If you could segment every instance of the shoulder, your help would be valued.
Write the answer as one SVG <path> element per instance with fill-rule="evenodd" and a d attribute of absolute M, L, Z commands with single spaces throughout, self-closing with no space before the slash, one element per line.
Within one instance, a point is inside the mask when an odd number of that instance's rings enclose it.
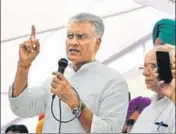
<path fill-rule="evenodd" d="M 115 70 L 101 63 L 100 63 L 98 68 L 100 77 L 104 80 L 101 81 L 104 81 L 106 83 L 104 91 L 105 89 L 106 91 L 111 90 L 111 91 L 114 90 L 115 92 L 120 90 L 121 93 L 125 92 L 126 94 L 128 91 L 128 86 L 126 81 L 122 74 Z"/>
<path fill-rule="evenodd" d="M 101 63 L 99 63 L 98 68 L 99 72 L 103 75 L 111 79 L 111 80 L 120 81 L 125 81 L 125 79 L 121 73 L 105 65 Z"/>

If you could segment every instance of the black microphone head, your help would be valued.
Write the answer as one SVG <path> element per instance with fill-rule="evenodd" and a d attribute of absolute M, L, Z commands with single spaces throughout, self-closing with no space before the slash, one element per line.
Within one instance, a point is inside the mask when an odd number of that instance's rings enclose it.
<path fill-rule="evenodd" d="M 68 65 L 68 63 L 67 59 L 63 58 L 61 58 L 58 62 L 59 67 L 58 72 L 61 72 L 63 74 L 65 70 L 65 69 Z"/>

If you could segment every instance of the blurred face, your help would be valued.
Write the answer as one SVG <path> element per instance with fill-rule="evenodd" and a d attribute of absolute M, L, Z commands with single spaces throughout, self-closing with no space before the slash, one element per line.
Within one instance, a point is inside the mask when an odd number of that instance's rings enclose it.
<path fill-rule="evenodd" d="M 144 67 L 143 74 L 145 77 L 145 83 L 148 89 L 151 89 L 155 91 L 156 90 L 158 86 L 156 85 L 158 85 L 158 81 L 155 76 L 154 70 L 156 69 L 156 60 L 155 51 L 153 50 L 149 52 L 146 56 L 144 62 Z"/>
<path fill-rule="evenodd" d="M 96 53 L 98 50 L 101 40 L 97 38 L 94 32 L 94 28 L 92 24 L 87 22 L 83 23 L 76 22 L 72 22 L 68 27 L 66 45 L 66 51 L 68 59 L 74 64 L 81 64 L 89 62 L 95 60 L 95 57 Z"/>

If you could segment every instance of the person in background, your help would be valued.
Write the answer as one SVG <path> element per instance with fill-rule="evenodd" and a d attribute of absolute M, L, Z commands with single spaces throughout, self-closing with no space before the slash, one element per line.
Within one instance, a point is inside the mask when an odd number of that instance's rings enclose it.
<path fill-rule="evenodd" d="M 45 115 L 44 114 L 40 114 L 39 117 L 38 121 L 39 119 L 39 121 L 36 127 L 36 133 L 42 133 L 42 131 L 44 120 Z"/>
<path fill-rule="evenodd" d="M 176 21 L 171 19 L 160 19 L 155 25 L 153 29 L 153 41 L 156 46 L 162 45 L 166 45 L 174 49 L 175 49 L 176 43 Z M 170 84 L 164 84 L 164 82 L 162 81 L 159 82 L 159 85 L 162 93 L 173 101 L 174 105 L 176 103 L 175 100 L 175 88 L 176 90 L 175 84 L 176 86 L 175 81 L 176 83 L 175 78 L 176 73 L 175 70 L 175 60 L 176 56 L 174 56 L 174 59 L 172 65 L 172 73 L 174 77 L 172 78 L 174 78 L 171 82 Z M 156 71 L 155 69 L 155 73 L 156 79 L 158 76 L 157 69 Z"/>
<path fill-rule="evenodd" d="M 164 83 L 164 81 L 159 81 L 159 86 L 161 91 L 163 95 L 167 96 L 175 105 L 176 103 L 175 97 L 176 91 L 176 83 L 175 85 L 176 78 L 175 80 L 176 76 L 176 70 L 175 72 L 176 68 L 176 65 L 175 67 L 176 62 L 175 58 L 176 60 L 176 53 L 173 60 L 172 67 L 171 66 L 172 70 L 172 75 L 173 79 L 172 79 L 171 83 L 167 84 Z M 158 78 L 159 74 L 158 76 L 158 73 L 156 68 L 155 73 L 156 78 Z"/>
<path fill-rule="evenodd" d="M 138 118 L 131 131 L 131 133 L 175 133 L 175 106 L 171 99 L 161 92 L 161 88 L 160 88 L 158 79 L 155 75 L 155 71 L 157 68 L 156 55 L 156 51 L 164 51 L 169 53 L 171 62 L 172 64 L 174 59 L 175 53 L 175 49 L 171 48 L 166 45 L 163 45 L 155 47 L 147 53 L 145 58 L 143 70 L 143 74 L 145 77 L 145 81 L 147 88 L 155 92 L 151 99 L 152 100 L 151 104 L 147 107 L 146 107 L 142 113 Z M 174 79 L 174 74 L 173 77 Z"/>
<path fill-rule="evenodd" d="M 170 45 L 171 46 L 175 46 L 176 44 L 176 33 L 175 35 L 176 31 L 176 25 L 175 20 L 169 19 L 162 19 L 158 21 L 155 25 L 153 29 L 152 35 L 153 37 L 153 44 L 155 44 L 155 46 L 166 44 Z"/>
<path fill-rule="evenodd" d="M 11 134 L 12 133 L 29 133 L 27 127 L 24 125 L 13 125 L 9 126 L 7 129 L 6 127 L 5 133 Z"/>
<path fill-rule="evenodd" d="M 131 130 L 133 126 L 138 118 L 138 117 L 146 107 L 150 105 L 151 101 L 151 99 L 147 97 L 144 97 L 141 96 L 137 97 L 133 99 L 129 102 L 128 111 L 126 120 L 122 133 L 130 133 Z"/>

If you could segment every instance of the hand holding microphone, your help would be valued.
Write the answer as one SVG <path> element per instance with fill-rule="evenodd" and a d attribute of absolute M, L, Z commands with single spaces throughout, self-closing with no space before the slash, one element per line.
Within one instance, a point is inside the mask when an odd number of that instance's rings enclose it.
<path fill-rule="evenodd" d="M 24 67 L 25 68 L 29 68 L 31 64 L 38 54 L 39 53 L 40 45 L 38 40 L 36 40 L 36 31 L 34 26 L 32 26 L 31 31 L 31 36 L 29 40 L 27 41 L 26 41 L 20 45 L 19 52 L 19 62 L 20 66 Z"/>
<path fill-rule="evenodd" d="M 72 88 L 71 84 L 68 81 L 64 76 L 63 74 L 66 67 L 67 67 L 68 63 L 66 59 L 61 59 L 58 64 L 59 64 L 59 67 L 58 72 L 53 72 L 53 76 L 54 74 L 55 76 L 52 81 L 51 85 L 52 89 L 51 87 L 51 93 L 54 93 L 56 95 L 71 108 L 73 108 L 79 106 L 79 101 L 75 93 Z"/>

